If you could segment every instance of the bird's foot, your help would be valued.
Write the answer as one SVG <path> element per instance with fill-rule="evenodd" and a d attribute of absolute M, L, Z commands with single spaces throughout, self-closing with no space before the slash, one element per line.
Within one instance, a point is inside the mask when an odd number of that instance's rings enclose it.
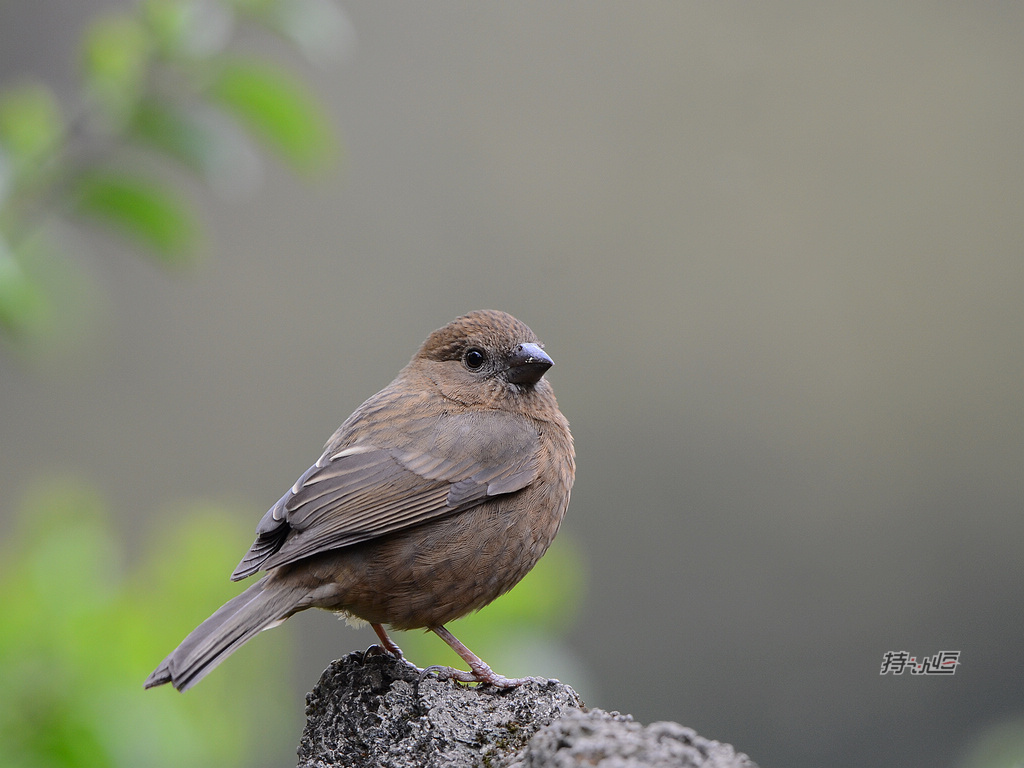
<path fill-rule="evenodd" d="M 470 667 L 469 672 L 445 666 L 435 665 L 427 668 L 421 673 L 420 682 L 430 671 L 436 671 L 440 677 L 466 683 L 478 683 L 490 685 L 500 688 L 511 688 L 533 681 L 538 681 L 538 678 L 508 678 L 494 672 L 483 660 L 478 657 L 442 626 L 438 626 L 429 628 L 446 642 Z"/>
<path fill-rule="evenodd" d="M 385 652 L 399 660 L 403 659 L 404 655 L 401 649 L 389 636 L 381 624 L 370 624 L 380 641 L 380 645 L 374 645 L 367 649 L 364 658 L 366 654 L 375 655 Z"/>
<path fill-rule="evenodd" d="M 394 656 L 387 649 L 378 644 L 371 644 L 363 653 L 363 662 L 372 657 L 381 656 Z"/>
<path fill-rule="evenodd" d="M 442 665 L 433 665 L 426 668 L 420 673 L 419 683 L 432 673 L 436 673 L 441 680 L 450 679 L 465 683 L 477 683 L 505 689 L 519 686 L 529 682 L 539 681 L 539 678 L 508 678 L 493 672 L 488 665 L 481 663 L 481 666 L 471 665 L 471 671 L 466 671 Z"/>

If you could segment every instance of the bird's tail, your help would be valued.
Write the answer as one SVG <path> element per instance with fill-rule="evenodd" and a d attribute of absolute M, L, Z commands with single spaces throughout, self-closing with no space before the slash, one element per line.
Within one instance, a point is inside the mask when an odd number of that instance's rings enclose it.
<path fill-rule="evenodd" d="M 262 630 L 279 623 L 294 613 L 307 593 L 303 587 L 290 585 L 270 576 L 266 576 L 242 593 L 226 603 L 187 636 L 182 642 L 154 671 L 145 682 L 144 687 L 148 688 L 170 682 L 179 691 L 188 690 L 242 645 Z"/>

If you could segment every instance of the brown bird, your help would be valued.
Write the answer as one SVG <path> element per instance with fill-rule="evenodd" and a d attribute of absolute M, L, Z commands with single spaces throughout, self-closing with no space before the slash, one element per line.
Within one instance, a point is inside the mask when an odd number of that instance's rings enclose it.
<path fill-rule="evenodd" d="M 536 564 L 555 536 L 568 505 L 575 469 L 573 439 L 544 374 L 553 363 L 529 327 L 506 313 L 488 310 L 470 313 L 433 332 L 393 382 L 361 405 L 331 437 L 319 459 L 260 520 L 255 541 L 230 578 L 237 581 L 262 570 L 267 574 L 204 621 L 157 668 L 144 683 L 147 688 L 170 682 L 180 691 L 190 688 L 253 636 L 304 609 L 316 606 L 370 622 L 385 650 L 400 659 L 403 654 L 384 629 L 428 628 L 440 636 L 469 664 L 470 672 L 446 668 L 442 672 L 458 680 L 510 687 L 525 681 L 497 675 L 442 625 L 480 608 L 513 587 Z"/>

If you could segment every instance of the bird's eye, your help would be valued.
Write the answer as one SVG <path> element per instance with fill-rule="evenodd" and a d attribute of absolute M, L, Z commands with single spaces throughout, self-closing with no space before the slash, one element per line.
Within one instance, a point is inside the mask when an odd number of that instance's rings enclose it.
<path fill-rule="evenodd" d="M 470 347 L 464 354 L 463 359 L 466 366 L 471 370 L 477 370 L 482 367 L 486 359 L 486 355 L 484 351 L 476 347 Z"/>

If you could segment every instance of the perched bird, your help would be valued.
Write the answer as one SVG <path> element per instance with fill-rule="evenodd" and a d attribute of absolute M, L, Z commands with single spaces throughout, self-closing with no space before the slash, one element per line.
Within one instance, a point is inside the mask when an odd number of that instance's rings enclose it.
<path fill-rule="evenodd" d="M 486 310 L 469 313 L 433 332 L 392 383 L 363 403 L 331 437 L 319 459 L 260 520 L 255 541 L 230 578 L 239 580 L 265 570 L 263 577 L 204 621 L 163 661 L 144 683 L 147 688 L 170 682 L 178 690 L 189 689 L 255 634 L 313 606 L 369 621 L 385 651 L 401 659 L 402 653 L 383 626 L 401 630 L 427 628 L 438 634 L 469 664 L 469 672 L 442 667 L 444 673 L 458 680 L 511 687 L 524 681 L 500 676 L 445 629 L 444 624 L 479 609 L 513 587 L 536 564 L 554 538 L 567 507 L 576 469 L 572 436 L 544 374 L 553 363 L 530 328 L 505 312 Z"/>

